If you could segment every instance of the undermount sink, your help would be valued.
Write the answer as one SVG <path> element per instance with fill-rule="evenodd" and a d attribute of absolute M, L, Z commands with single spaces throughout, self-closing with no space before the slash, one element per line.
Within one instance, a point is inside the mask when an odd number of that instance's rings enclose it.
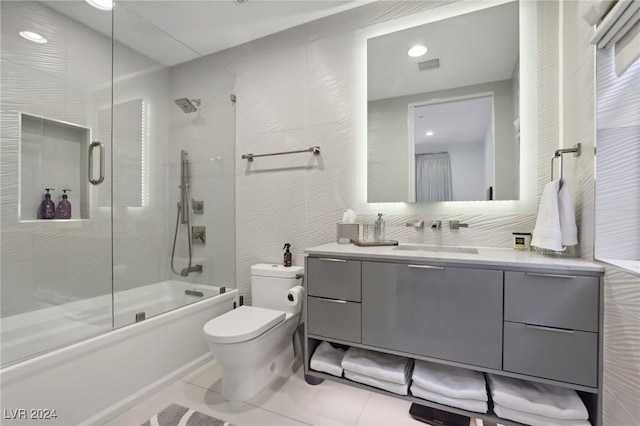
<path fill-rule="evenodd" d="M 459 247 L 439 246 L 419 245 L 403 244 L 395 247 L 394 250 L 409 251 L 425 251 L 432 252 L 453 253 L 478 254 L 477 249 L 473 248 Z"/>

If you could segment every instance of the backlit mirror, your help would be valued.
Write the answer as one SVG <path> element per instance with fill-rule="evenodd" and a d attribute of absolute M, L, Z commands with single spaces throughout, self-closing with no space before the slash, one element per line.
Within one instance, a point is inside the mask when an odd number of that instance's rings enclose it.
<path fill-rule="evenodd" d="M 519 2 L 508 2 L 421 25 L 367 39 L 367 92 L 368 114 L 367 151 L 367 202 L 412 202 L 425 203 L 451 201 L 516 200 L 520 198 L 520 95 Z"/>

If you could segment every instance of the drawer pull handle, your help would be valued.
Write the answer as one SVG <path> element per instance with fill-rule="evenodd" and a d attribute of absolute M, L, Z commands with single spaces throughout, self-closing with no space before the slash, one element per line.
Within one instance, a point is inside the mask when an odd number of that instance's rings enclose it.
<path fill-rule="evenodd" d="M 409 264 L 408 266 L 409 268 L 424 269 L 443 270 L 446 268 L 440 266 L 424 265 L 413 265 Z"/>
<path fill-rule="evenodd" d="M 337 262 L 341 263 L 345 263 L 348 261 L 344 259 L 325 258 L 319 258 L 320 261 Z"/>
<path fill-rule="evenodd" d="M 577 278 L 576 276 L 566 275 L 553 274 L 535 273 L 526 272 L 525 274 L 530 276 L 541 277 L 563 278 L 566 279 L 573 279 Z"/>
<path fill-rule="evenodd" d="M 524 326 L 527 328 L 538 330 L 549 331 L 562 333 L 571 334 L 576 333 L 572 330 L 561 329 L 549 327 L 537 326 L 527 324 L 527 325 Z"/>
<path fill-rule="evenodd" d="M 329 299 L 322 298 L 318 298 L 317 300 L 334 303 L 344 304 L 349 303 L 345 300 Z"/>

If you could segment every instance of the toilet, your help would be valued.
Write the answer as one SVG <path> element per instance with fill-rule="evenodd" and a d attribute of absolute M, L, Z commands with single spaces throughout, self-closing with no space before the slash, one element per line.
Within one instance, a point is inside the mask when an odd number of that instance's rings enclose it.
<path fill-rule="evenodd" d="M 232 401 L 249 399 L 266 387 L 287 366 L 292 362 L 294 357 L 292 336 L 298 325 L 302 302 L 301 297 L 294 301 L 289 300 L 288 295 L 290 289 L 300 284 L 301 280 L 295 278 L 299 274 L 303 274 L 304 268 L 300 266 L 286 267 L 274 264 L 258 264 L 251 267 L 251 280 L 252 306 L 244 305 L 211 320 L 204 325 L 204 336 L 214 357 L 222 368 L 222 386 L 221 395 L 226 399 Z"/>

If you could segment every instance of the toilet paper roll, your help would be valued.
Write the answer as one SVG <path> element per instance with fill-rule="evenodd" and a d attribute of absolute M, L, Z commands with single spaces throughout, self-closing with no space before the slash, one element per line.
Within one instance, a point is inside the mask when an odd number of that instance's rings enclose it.
<path fill-rule="evenodd" d="M 302 299 L 304 295 L 304 289 L 303 287 L 298 285 L 290 289 L 289 290 L 287 296 L 287 305 L 292 306 L 297 306 L 301 304 L 302 303 Z"/>

